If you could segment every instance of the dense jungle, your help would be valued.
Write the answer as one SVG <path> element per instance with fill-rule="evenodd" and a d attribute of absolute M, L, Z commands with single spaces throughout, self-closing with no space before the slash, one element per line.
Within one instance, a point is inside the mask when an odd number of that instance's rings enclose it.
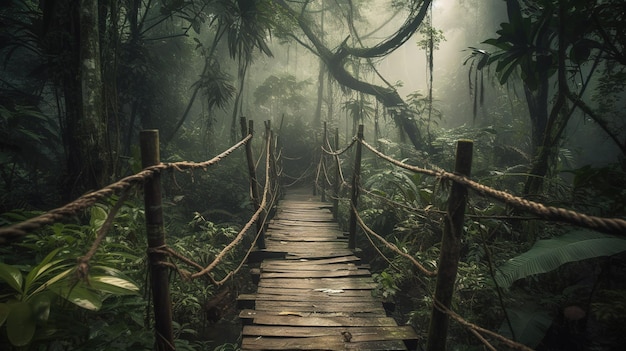
<path fill-rule="evenodd" d="M 0 11 L 0 227 L 8 227 L 43 214 L 142 170 L 140 131 L 158 129 L 161 162 L 207 161 L 242 139 L 241 116 L 254 123 L 253 156 L 261 160 L 266 125 L 279 137 L 283 160 L 282 187 L 306 187 L 330 197 L 331 185 L 320 165 L 323 148 L 348 145 L 363 124 L 364 139 L 380 151 L 404 163 L 433 170 L 454 171 L 456 141 L 469 138 L 474 144 L 471 180 L 535 202 L 598 217 L 626 219 L 626 1 L 617 0 L 3 0 Z M 551 221 L 470 190 L 463 227 L 459 263 L 451 309 L 470 322 L 537 350 L 623 350 L 626 338 L 626 232 L 597 231 L 561 221 Z M 117 192 L 87 208 L 16 237 L 0 237 L 0 350 L 156 350 L 142 187 L 128 191 Z M 209 169 L 162 173 L 163 224 L 169 248 L 205 267 L 220 257 L 209 279 L 190 279 L 193 264 L 171 260 L 168 267 L 175 350 L 240 350 L 241 330 L 236 301 L 237 294 L 255 289 L 247 266 L 239 267 L 254 236 L 221 256 L 255 211 L 245 153 L 239 150 Z M 359 211 L 368 227 L 431 270 L 438 267 L 450 182 L 384 164 L 370 152 L 364 152 L 361 169 Z M 414 326 L 419 336 L 418 350 L 426 350 L 436 278 L 420 276 L 411 260 L 383 246 L 376 248 L 361 234 L 356 244 L 369 259 L 380 296 L 397 322 Z M 488 350 L 488 346 L 460 323 L 449 323 L 447 350 Z M 346 230 L 351 210 L 349 184 L 341 184 L 338 221 Z M 339 163 L 347 180 L 352 173 L 352 151 Z M 509 350 L 505 343 L 490 338 L 493 349 Z M 324 126 L 333 143 L 326 143 Z"/>

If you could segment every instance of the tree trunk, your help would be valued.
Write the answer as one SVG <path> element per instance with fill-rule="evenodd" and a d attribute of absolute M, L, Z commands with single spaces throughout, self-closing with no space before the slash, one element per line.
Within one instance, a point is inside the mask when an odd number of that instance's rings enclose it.
<path fill-rule="evenodd" d="M 320 65 L 319 69 L 318 82 L 317 101 L 315 113 L 314 117 L 313 126 L 316 128 L 321 126 L 321 120 L 323 100 L 324 88 L 324 79 L 325 73 L 323 61 L 320 60 Z"/>
<path fill-rule="evenodd" d="M 93 182 L 93 186 L 98 187 L 105 185 L 108 179 L 108 154 L 106 146 L 106 139 L 107 125 L 104 118 L 102 82 L 101 75 L 100 42 L 98 26 L 98 8 L 97 1 L 91 0 L 80 0 L 80 65 L 79 69 L 81 82 L 82 114 L 83 121 L 79 124 L 80 130 L 75 131 L 84 133 L 84 137 L 80 139 L 82 157 L 89 174 L 90 182 Z"/>
<path fill-rule="evenodd" d="M 106 126 L 103 116 L 102 86 L 100 62 L 97 1 L 81 1 L 63 0 L 44 8 L 44 17 L 50 20 L 50 32 L 62 38 L 50 46 L 50 56 L 56 60 L 57 69 L 61 72 L 60 81 L 63 91 L 65 113 L 62 133 L 66 155 L 66 174 L 63 186 L 68 200 L 88 190 L 94 190 L 102 186 L 108 179 L 108 154 L 105 142 Z"/>

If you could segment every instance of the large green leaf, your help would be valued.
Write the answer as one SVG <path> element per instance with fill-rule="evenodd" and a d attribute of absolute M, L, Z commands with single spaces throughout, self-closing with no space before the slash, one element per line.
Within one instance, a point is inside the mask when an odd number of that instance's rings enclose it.
<path fill-rule="evenodd" d="M 20 302 L 10 305 L 10 312 L 7 318 L 7 336 L 12 345 L 17 346 L 25 346 L 30 343 L 35 333 L 36 326 L 36 322 L 33 316 L 33 311 L 31 305 L 27 302 Z"/>
<path fill-rule="evenodd" d="M 56 285 L 58 285 L 57 283 L 61 281 L 70 275 L 74 270 L 74 268 L 70 268 L 54 276 L 47 281 L 43 284 L 39 286 L 36 290 L 31 293 L 30 296 L 35 296 L 35 295 L 44 291 L 47 289 L 50 289 Z"/>
<path fill-rule="evenodd" d="M 547 240 L 540 240 L 528 251 L 509 260 L 498 268 L 495 278 L 500 287 L 507 288 L 517 280 L 533 275 L 552 271 L 565 263 L 598 257 L 609 256 L 626 251 L 626 239 L 619 238 L 587 230 L 576 230 L 559 237 Z"/>
<path fill-rule="evenodd" d="M 94 205 L 96 206 L 92 206 L 90 212 L 91 216 L 90 220 L 90 224 L 96 231 L 100 229 L 106 220 L 108 216 L 107 212 L 104 208 L 99 205 Z"/>
<path fill-rule="evenodd" d="M 89 276 L 89 284 L 92 289 L 117 295 L 133 295 L 138 294 L 139 290 L 138 286 L 129 280 L 117 277 L 109 276 Z"/>
<path fill-rule="evenodd" d="M 4 281 L 8 284 L 17 292 L 22 292 L 22 286 L 23 280 L 22 275 L 18 268 L 0 262 L 0 280 Z"/>
<path fill-rule="evenodd" d="M 38 294 L 32 298 L 29 302 L 33 310 L 33 315 L 36 321 L 44 323 L 48 321 L 50 313 L 51 304 L 52 302 L 51 297 L 51 293 L 51 292 Z"/>
<path fill-rule="evenodd" d="M 6 303 L 0 303 L 0 326 L 2 326 L 6 320 L 9 314 L 10 310 L 10 305 Z"/>
<path fill-rule="evenodd" d="M 521 343 L 534 348 L 541 342 L 551 324 L 552 319 L 546 311 L 542 310 L 537 310 L 532 306 L 528 306 L 524 309 L 518 308 L 507 309 L 507 313 L 514 331 L 515 340 Z M 499 333 L 504 336 L 511 338 L 513 337 L 508 324 L 505 320 L 499 329 Z"/>
<path fill-rule="evenodd" d="M 30 289 L 31 285 L 41 276 L 49 273 L 49 271 L 58 268 L 57 265 L 63 260 L 58 260 L 52 261 L 55 256 L 57 255 L 61 248 L 57 248 L 50 252 L 44 259 L 40 261 L 38 265 L 36 266 L 27 274 L 24 285 L 24 293 L 27 294 Z"/>
<path fill-rule="evenodd" d="M 91 291 L 81 283 L 75 284 L 62 284 L 52 287 L 51 290 L 61 297 L 82 308 L 94 311 L 99 310 L 102 306 L 102 300 L 99 295 Z"/>

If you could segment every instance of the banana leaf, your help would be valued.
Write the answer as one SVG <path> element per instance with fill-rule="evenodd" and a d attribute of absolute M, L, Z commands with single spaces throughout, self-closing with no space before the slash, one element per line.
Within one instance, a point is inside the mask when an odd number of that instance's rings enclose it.
<path fill-rule="evenodd" d="M 501 288 L 509 288 L 516 281 L 534 275 L 551 271 L 566 263 L 592 258 L 609 256 L 626 251 L 626 239 L 616 237 L 588 230 L 576 230 L 556 238 L 545 240 L 540 240 L 528 251 L 509 260 L 499 267 L 495 276 L 496 281 Z"/>
<path fill-rule="evenodd" d="M 544 310 L 538 309 L 537 306 L 527 306 L 524 308 L 515 308 L 507 309 L 507 313 L 510 319 L 515 335 L 515 340 L 530 347 L 535 348 L 541 341 L 545 337 L 546 333 L 552 322 L 551 316 Z M 514 338 L 508 325 L 505 320 L 500 327 L 498 332 L 502 335 L 509 338 Z"/>

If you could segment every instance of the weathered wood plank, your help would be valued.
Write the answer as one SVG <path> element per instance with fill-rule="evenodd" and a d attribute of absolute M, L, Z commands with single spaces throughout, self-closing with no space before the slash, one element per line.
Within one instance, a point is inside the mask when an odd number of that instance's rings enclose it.
<path fill-rule="evenodd" d="M 328 289 L 340 289 L 344 290 L 355 289 L 359 290 L 366 289 L 373 289 L 377 287 L 377 285 L 371 278 L 357 277 L 351 278 L 336 278 L 332 279 L 328 278 L 308 279 L 296 278 L 282 278 L 264 279 L 259 282 L 259 287 L 272 287 L 302 289 L 315 289 L 319 288 Z"/>
<path fill-rule="evenodd" d="M 246 325 L 243 329 L 243 335 L 247 336 L 278 337 L 287 335 L 291 336 L 304 337 L 331 336 L 340 337 L 344 340 L 342 333 L 349 332 L 351 336 L 351 342 L 366 341 L 397 340 L 404 340 L 417 339 L 418 337 L 413 327 L 407 325 L 403 326 L 383 327 L 384 326 L 368 327 L 304 327 Z"/>
<path fill-rule="evenodd" d="M 269 316 L 265 315 L 254 317 L 254 323 L 260 325 L 273 325 L 296 326 L 332 326 L 336 327 L 347 326 L 398 326 L 392 317 L 329 317 L 313 316 L 316 314 L 311 314 L 311 316 L 305 317 L 290 315 Z"/>
<path fill-rule="evenodd" d="M 265 317 L 288 316 L 302 317 L 331 318 L 341 317 L 344 318 L 388 318 L 384 315 L 380 315 L 376 313 L 364 312 L 330 312 L 326 313 L 314 312 L 305 312 L 283 311 L 259 311 L 251 309 L 244 309 L 240 311 L 239 317 L 244 320 L 253 320 L 258 317 Z"/>
<path fill-rule="evenodd" d="M 322 296 L 333 295 L 338 295 L 346 297 L 352 297 L 356 298 L 361 297 L 372 297 L 372 289 L 356 290 L 341 290 L 337 289 L 333 290 L 323 289 L 300 289 L 292 288 L 288 289 L 269 287 L 259 287 L 257 290 L 257 294 L 287 296 L 296 296 L 302 299 L 314 299 Z"/>
<path fill-rule="evenodd" d="M 278 350 L 282 349 L 291 350 L 362 350 L 366 351 L 371 350 L 406 350 L 404 343 L 400 341 L 380 341 L 358 342 L 347 342 L 339 340 L 335 337 L 325 336 L 320 337 L 304 338 L 244 338 L 242 341 L 242 348 L 248 350 Z"/>
<path fill-rule="evenodd" d="M 346 270 L 351 271 L 355 271 L 359 269 L 370 269 L 370 266 L 366 264 L 362 265 L 357 265 L 353 263 L 341 264 L 328 264 L 324 265 L 320 264 L 295 264 L 291 265 L 275 264 L 266 264 L 264 263 L 260 265 L 263 272 L 283 272 L 300 271 L 304 270 L 309 271 L 325 271 L 327 272 L 342 271 Z"/>
<path fill-rule="evenodd" d="M 286 294 L 295 289 L 289 289 L 289 291 L 281 290 L 285 294 L 264 294 L 260 293 L 252 294 L 241 294 L 238 296 L 238 300 L 260 301 L 308 301 L 313 303 L 325 301 L 328 302 L 376 302 L 380 303 L 378 299 L 374 297 L 370 294 L 366 295 L 354 296 L 344 295 L 344 290 L 335 290 L 336 292 L 325 293 L 320 291 L 317 295 L 310 294 L 308 295 Z"/>
<path fill-rule="evenodd" d="M 306 277 L 315 278 L 343 277 L 354 276 L 369 276 L 371 271 L 363 269 L 349 270 L 344 269 L 342 270 L 327 271 L 311 270 L 305 270 L 289 272 L 266 272 L 262 271 L 261 275 L 261 279 L 268 278 L 308 278 Z"/>
<path fill-rule="evenodd" d="M 373 303 L 370 301 L 361 302 L 329 301 L 281 301 L 257 300 L 255 310 L 275 311 L 277 310 L 286 311 L 303 311 L 307 312 L 311 311 L 328 312 L 375 312 L 379 311 L 384 312 L 384 310 L 381 303 Z"/>
<path fill-rule="evenodd" d="M 304 259 L 296 261 L 292 260 L 288 261 L 281 259 L 280 260 L 274 259 L 268 259 L 264 261 L 264 263 L 280 265 L 294 266 L 300 264 L 304 265 L 311 264 L 328 264 L 337 263 L 356 262 L 360 262 L 361 259 L 359 257 L 352 255 L 346 255 L 346 256 L 324 259 Z"/>

